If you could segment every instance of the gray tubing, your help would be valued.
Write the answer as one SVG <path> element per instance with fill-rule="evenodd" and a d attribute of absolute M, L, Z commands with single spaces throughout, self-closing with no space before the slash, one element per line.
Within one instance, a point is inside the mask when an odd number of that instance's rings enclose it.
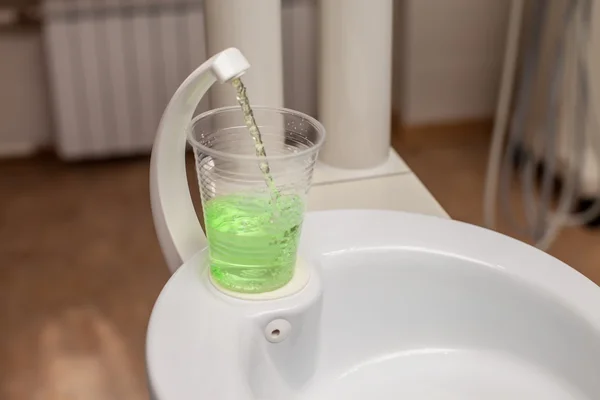
<path fill-rule="evenodd" d="M 550 88 L 547 110 L 543 127 L 547 134 L 543 142 L 543 158 L 544 166 L 539 199 L 537 209 L 535 205 L 535 167 L 534 162 L 528 164 L 524 171 L 522 185 L 526 209 L 534 212 L 533 238 L 536 242 L 542 239 L 548 227 L 551 204 L 554 194 L 555 170 L 557 157 L 556 146 L 558 126 L 557 122 L 560 114 L 560 92 L 563 88 L 566 58 L 567 34 L 563 34 L 559 40 L 555 54 L 554 67 L 551 77 Z M 572 0 L 568 4 L 563 20 L 565 31 L 573 21 L 574 12 L 577 1 Z M 563 189 L 560 201 L 572 201 L 573 191 L 569 193 Z M 575 137 L 581 136 L 582 132 L 576 129 L 574 133 Z"/>
<path fill-rule="evenodd" d="M 526 145 L 525 122 L 530 106 L 533 78 L 539 63 L 540 40 L 547 6 L 546 0 L 535 0 L 531 36 L 528 41 L 528 49 L 526 53 L 517 94 L 515 111 L 510 122 L 507 143 L 500 171 L 501 210 L 514 231 L 534 237 L 537 247 L 545 248 L 549 245 L 562 225 L 566 223 L 584 223 L 590 218 L 596 217 L 600 211 L 600 197 L 588 210 L 574 215 L 570 214 L 573 201 L 578 184 L 579 172 L 576 164 L 582 160 L 586 143 L 586 131 L 590 108 L 589 73 L 585 55 L 587 50 L 581 43 L 589 39 L 590 30 L 591 0 L 572 0 L 568 3 L 563 19 L 565 33 L 574 28 L 575 56 L 575 85 L 576 94 L 574 108 L 574 130 L 569 142 L 571 146 L 562 188 L 555 214 L 551 210 L 551 204 L 553 199 L 555 170 L 558 155 L 556 150 L 561 92 L 564 87 L 565 77 L 565 61 L 568 35 L 564 34 L 558 41 L 551 73 L 550 87 L 543 127 L 543 161 L 545 166 L 541 184 L 540 195 L 536 202 L 535 160 L 529 157 L 524 160 L 525 164 L 521 171 L 521 176 L 526 222 L 524 227 L 518 224 L 513 213 L 509 195 L 512 178 L 511 156 L 516 146 Z M 591 146 L 598 159 L 598 188 L 600 188 L 600 132 L 597 125 L 598 121 L 593 117 L 594 129 L 598 134 L 592 137 Z"/>
<path fill-rule="evenodd" d="M 587 112 L 589 103 L 588 102 L 587 72 L 583 68 L 583 64 L 579 55 L 578 46 L 576 46 L 576 76 L 577 80 L 575 86 L 577 93 L 574 109 L 575 120 L 570 158 L 574 163 L 581 159 L 583 153 L 585 142 L 585 132 Z M 549 221 L 550 226 L 545 231 L 536 245 L 543 249 L 549 246 L 558 232 L 558 229 L 567 222 L 566 220 L 569 215 L 578 181 L 577 169 L 567 163 L 568 166 L 564 180 L 564 185 L 556 212 Z M 576 31 L 575 42 L 579 45 L 579 39 Z M 581 11 L 585 13 L 585 7 L 581 7 Z"/>
<path fill-rule="evenodd" d="M 512 176 L 513 169 L 511 159 L 516 146 L 524 145 L 524 122 L 529 108 L 533 82 L 533 77 L 539 61 L 540 41 L 546 11 L 545 0 L 534 0 L 533 7 L 532 35 L 528 40 L 523 69 L 519 82 L 515 110 L 510 122 L 507 144 L 504 154 L 500 173 L 501 177 L 500 181 L 501 211 L 512 229 L 528 236 L 532 235 L 529 229 L 533 224 L 530 213 L 526 212 L 526 224 L 524 228 L 515 220 L 510 199 Z"/>
<path fill-rule="evenodd" d="M 584 91 L 582 101 L 585 106 L 589 120 L 594 125 L 589 128 L 597 133 L 592 135 L 592 147 L 597 160 L 598 174 L 599 183 L 597 187 L 600 188 L 600 130 L 598 123 L 597 115 L 590 111 L 593 109 L 590 95 L 589 94 L 589 73 L 588 69 L 587 58 L 580 54 L 578 58 L 578 67 L 582 80 L 580 83 L 581 90 Z M 570 224 L 584 224 L 597 217 L 600 212 L 600 195 L 590 208 L 582 212 L 571 215 L 571 219 Z M 592 10 L 592 4 L 591 0 L 582 0 L 583 4 L 581 13 L 583 32 L 585 36 L 586 44 L 590 36 L 590 21 Z M 584 47 L 584 54 L 587 55 L 587 47 Z"/>

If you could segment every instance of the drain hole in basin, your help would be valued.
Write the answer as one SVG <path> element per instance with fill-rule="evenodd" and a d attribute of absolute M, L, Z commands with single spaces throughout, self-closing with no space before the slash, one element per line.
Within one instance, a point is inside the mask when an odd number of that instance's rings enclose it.
<path fill-rule="evenodd" d="M 265 328 L 264 332 L 264 336 L 266 340 L 272 343 L 279 343 L 285 340 L 289 335 L 291 331 L 291 324 L 287 320 L 283 319 L 277 319 L 270 322 Z"/>

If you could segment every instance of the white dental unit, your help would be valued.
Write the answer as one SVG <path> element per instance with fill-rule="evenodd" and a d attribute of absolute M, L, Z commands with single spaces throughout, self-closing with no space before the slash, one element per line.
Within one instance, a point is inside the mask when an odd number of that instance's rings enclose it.
<path fill-rule="evenodd" d="M 509 399 L 594 400 L 600 398 L 600 288 L 572 268 L 543 252 L 495 232 L 451 220 L 403 162 L 389 148 L 389 131 L 383 135 L 387 149 L 373 145 L 370 161 L 360 168 L 342 168 L 350 159 L 330 148 L 323 147 L 323 163 L 316 166 L 298 251 L 305 264 L 301 286 L 296 279 L 267 296 L 244 297 L 225 292 L 210 280 L 207 242 L 192 205 L 185 173 L 185 138 L 195 107 L 210 87 L 247 77 L 250 95 L 261 86 L 249 73 L 256 67 L 244 49 L 231 48 L 216 54 L 185 79 L 165 110 L 152 152 L 151 177 L 151 199 L 156 231 L 169 268 L 175 272 L 158 297 L 149 322 L 146 345 L 147 374 L 151 396 L 157 400 L 362 400 L 368 398 L 383 400 L 502 400 Z M 325 110 L 323 117 L 331 143 L 345 143 L 335 136 L 352 133 L 337 130 L 336 109 Z M 348 1 L 348 11 L 360 12 L 359 1 Z M 340 85 L 323 90 L 322 96 L 342 90 Z M 210 7 L 227 0 L 206 0 Z M 377 6 L 388 4 L 391 17 L 391 1 L 380 1 Z M 338 64 L 340 75 L 350 66 Z M 216 159 L 208 168 L 220 168 Z M 375 143 L 380 132 L 371 138 Z"/>
<path fill-rule="evenodd" d="M 146 346 L 149 387 L 152 397 L 159 400 L 213 399 L 224 400 L 323 400 L 337 398 L 356 400 L 372 397 L 385 400 L 408 398 L 422 400 L 536 398 L 555 400 L 591 400 L 600 397 L 600 306 L 600 288 L 569 266 L 530 246 L 485 229 L 445 219 L 383 210 L 343 210 L 306 213 L 298 254 L 306 264 L 286 286 L 264 295 L 242 297 L 223 291 L 209 278 L 208 248 L 193 208 L 185 175 L 185 131 L 195 108 L 212 83 L 226 82 L 243 74 L 250 66 L 238 49 L 228 49 L 205 62 L 180 86 L 163 115 L 152 154 L 151 177 L 152 209 L 159 241 L 170 269 L 176 270 L 156 301 L 149 323 Z M 216 159 L 209 168 L 220 168 Z"/>

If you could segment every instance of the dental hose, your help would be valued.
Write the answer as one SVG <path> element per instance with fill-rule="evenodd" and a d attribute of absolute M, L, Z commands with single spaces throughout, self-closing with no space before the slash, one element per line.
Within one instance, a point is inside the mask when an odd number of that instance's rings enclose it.
<path fill-rule="evenodd" d="M 600 211 L 600 199 L 584 212 L 576 214 L 570 214 L 579 184 L 576 163 L 581 162 L 586 142 L 586 131 L 590 105 L 587 48 L 590 32 L 591 0 L 573 0 L 569 2 L 563 17 L 564 34 L 560 36 L 554 53 L 546 111 L 543 122 L 545 136 L 534 135 L 532 146 L 534 156 L 521 157 L 520 163 L 522 192 L 525 215 L 524 225 L 518 223 L 511 206 L 510 191 L 513 178 L 513 159 L 518 148 L 525 149 L 526 139 L 525 128 L 530 106 L 534 83 L 534 76 L 539 66 L 541 40 L 548 3 L 544 0 L 536 0 L 533 4 L 533 20 L 515 101 L 515 108 L 507 132 L 506 125 L 512 94 L 512 83 L 515 72 L 523 4 L 523 0 L 512 0 L 511 14 L 502 81 L 488 164 L 484 196 L 484 222 L 487 227 L 493 229 L 495 225 L 497 192 L 500 185 L 500 210 L 510 227 L 518 233 L 531 237 L 538 248 L 546 250 L 556 237 L 561 227 L 568 225 L 583 224 L 596 217 Z M 560 115 L 566 69 L 567 53 L 568 48 L 575 49 L 575 85 L 568 85 L 576 89 L 573 131 L 570 136 L 572 140 L 563 178 L 556 211 L 552 213 L 551 208 L 556 190 L 555 181 L 556 147 L 559 115 Z M 540 182 L 539 196 L 536 200 L 536 172 L 538 160 L 535 154 L 536 146 L 543 149 L 542 163 L 544 167 Z M 600 133 L 592 139 L 591 147 L 600 158 Z M 572 34 L 575 46 L 569 46 L 569 38 Z M 597 123 L 594 117 L 590 121 Z"/>

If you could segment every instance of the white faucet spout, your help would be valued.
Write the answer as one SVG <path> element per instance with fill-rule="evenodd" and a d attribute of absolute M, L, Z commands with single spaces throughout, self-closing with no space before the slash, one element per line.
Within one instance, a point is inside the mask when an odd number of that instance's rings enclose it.
<path fill-rule="evenodd" d="M 206 239 L 196 215 L 188 188 L 185 161 L 186 132 L 197 106 L 210 87 L 216 82 L 224 83 L 243 75 L 251 65 L 237 48 L 229 48 L 213 56 L 194 71 L 181 85 L 171 99 L 161 119 L 152 151 L 150 177 L 151 204 L 155 227 L 161 248 L 169 268 L 173 272 L 184 262 L 206 246 Z"/>

